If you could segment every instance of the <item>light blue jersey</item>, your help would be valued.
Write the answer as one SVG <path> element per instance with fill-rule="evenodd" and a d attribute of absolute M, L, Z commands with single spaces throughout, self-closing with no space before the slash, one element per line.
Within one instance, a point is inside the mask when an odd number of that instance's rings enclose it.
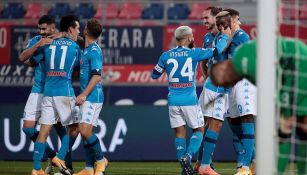
<path fill-rule="evenodd" d="M 236 48 L 240 45 L 249 41 L 250 39 L 249 35 L 243 30 L 241 29 L 237 31 L 236 31 L 234 35 L 230 44 L 230 45 L 227 50 L 228 54 L 228 57 L 231 58 L 232 58 L 232 57 L 234 53 Z"/>
<path fill-rule="evenodd" d="M 217 86 L 213 85 L 213 84 L 210 77 L 208 77 L 205 82 L 204 85 L 205 88 L 211 90 L 215 92 L 222 93 L 227 93 L 229 90 L 229 88 L 226 88 L 221 86 Z M 209 68 L 213 67 L 211 66 L 221 61 L 223 61 L 227 59 L 228 57 L 227 52 L 225 51 L 220 54 L 213 57 L 208 60 L 208 68 Z M 215 37 L 212 42 L 212 47 L 214 47 L 221 41 L 221 37 L 224 35 L 220 33 L 218 33 Z"/>
<path fill-rule="evenodd" d="M 187 106 L 196 105 L 198 102 L 196 91 L 195 82 L 196 70 L 198 62 L 212 57 L 219 54 L 224 50 L 227 45 L 228 35 L 222 35 L 219 44 L 216 45 L 216 48 L 211 48 L 207 49 L 201 48 L 193 48 L 193 49 L 182 47 L 177 47 L 168 51 L 163 53 L 160 58 L 152 73 L 152 78 L 156 79 L 161 76 L 164 71 L 167 73 L 169 81 L 169 87 L 168 102 L 169 106 Z"/>
<path fill-rule="evenodd" d="M 72 85 L 71 78 L 73 71 L 74 67 L 79 64 L 80 50 L 79 46 L 72 40 L 67 38 L 61 38 L 53 40 L 51 44 L 44 47 L 42 54 L 41 54 L 34 58 L 38 62 L 44 59 L 46 70 L 46 77 L 44 89 L 44 95 L 47 96 L 70 96 L 68 97 L 74 96 L 74 91 Z"/>
<path fill-rule="evenodd" d="M 45 80 L 45 67 L 43 62 L 41 60 L 36 66 L 35 64 L 34 73 L 34 82 L 32 88 L 32 92 L 35 93 L 43 93 Z M 29 40 L 27 45 L 26 48 L 27 49 L 32 47 L 42 39 L 41 35 L 36 35 L 38 36 L 35 36 Z M 35 52 L 33 57 L 41 52 L 42 49 L 40 48 Z M 32 59 L 34 58 L 29 58 Z"/>
<path fill-rule="evenodd" d="M 215 35 L 211 32 L 210 32 L 206 33 L 206 34 L 203 38 L 203 48 L 212 48 L 213 41 L 215 37 Z"/>
<path fill-rule="evenodd" d="M 92 76 L 93 75 L 102 75 L 103 61 L 103 54 L 101 50 L 101 49 L 97 43 L 92 43 L 86 48 L 85 49 L 81 58 L 80 63 L 80 81 L 81 91 L 82 91 L 86 88 L 89 83 Z M 104 99 L 103 89 L 101 83 L 98 83 L 88 96 L 87 95 L 86 101 L 89 101 L 93 103 L 103 103 Z"/>

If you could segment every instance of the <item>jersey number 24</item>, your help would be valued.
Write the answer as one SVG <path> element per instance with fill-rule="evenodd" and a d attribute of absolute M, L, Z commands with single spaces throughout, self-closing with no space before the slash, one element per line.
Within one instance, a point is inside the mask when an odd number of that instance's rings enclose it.
<path fill-rule="evenodd" d="M 188 77 L 189 81 L 193 81 L 194 71 L 193 73 L 192 62 L 192 58 L 190 57 L 188 57 L 181 69 L 180 71 L 180 75 L 183 77 Z M 167 60 L 167 64 L 173 64 L 173 67 L 171 71 L 170 72 L 169 77 L 169 81 L 172 82 L 179 82 L 179 77 L 175 78 L 174 75 L 179 67 L 178 61 L 175 59 L 171 58 Z"/>

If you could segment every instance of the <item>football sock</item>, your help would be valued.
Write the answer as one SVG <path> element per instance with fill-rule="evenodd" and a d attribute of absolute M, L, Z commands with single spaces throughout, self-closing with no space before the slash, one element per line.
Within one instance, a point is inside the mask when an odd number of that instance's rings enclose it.
<path fill-rule="evenodd" d="M 190 140 L 189 145 L 187 149 L 187 153 L 192 156 L 197 152 L 202 142 L 203 136 L 204 135 L 200 132 L 194 132 L 191 137 Z"/>
<path fill-rule="evenodd" d="M 182 156 L 186 153 L 186 139 L 184 138 L 175 138 L 175 147 L 178 161 L 179 160 L 183 157 Z"/>
<path fill-rule="evenodd" d="M 42 169 L 41 162 L 42 159 L 44 154 L 45 148 L 45 143 L 38 142 L 34 142 L 34 146 L 33 161 L 34 165 L 33 165 L 35 170 L 39 170 Z"/>
<path fill-rule="evenodd" d="M 85 147 L 89 147 L 89 149 L 93 149 L 95 157 L 96 160 L 99 161 L 103 159 L 104 157 L 100 144 L 99 140 L 95 134 L 92 134 L 92 136 L 86 140 L 85 141 Z"/>
<path fill-rule="evenodd" d="M 279 132 L 279 146 L 278 163 L 278 167 L 277 165 L 278 173 L 282 174 L 283 173 L 284 173 L 287 167 L 288 163 L 290 159 L 291 147 L 291 143 L 290 141 L 291 137 L 291 133 L 283 133 L 280 129 Z"/>
<path fill-rule="evenodd" d="M 84 145 L 85 161 L 86 165 L 84 166 L 87 168 L 92 168 L 94 167 L 95 159 L 95 154 L 93 148 L 92 150 L 90 146 L 86 144 L 86 140 L 84 140 Z"/>
<path fill-rule="evenodd" d="M 237 155 L 237 167 L 241 167 L 243 165 L 244 153 L 245 151 L 241 142 L 240 138 L 242 134 L 242 132 L 241 125 L 236 125 L 229 123 L 229 125 L 232 131 L 233 135 L 233 143 L 234 149 Z"/>
<path fill-rule="evenodd" d="M 212 156 L 215 149 L 216 144 L 219 133 L 212 130 L 208 129 L 205 135 L 205 137 L 203 141 L 204 143 L 203 154 L 201 164 L 203 166 L 210 166 L 210 165 L 212 161 Z"/>
<path fill-rule="evenodd" d="M 35 127 L 31 128 L 23 128 L 23 132 L 25 133 L 28 138 L 29 138 L 34 142 L 36 142 L 37 136 L 38 138 L 39 132 Z M 48 157 L 48 158 L 52 158 L 56 156 L 56 155 L 55 151 L 52 150 L 50 146 L 47 142 L 45 142 L 46 146 L 45 144 L 45 150 Z"/>
<path fill-rule="evenodd" d="M 66 134 L 63 138 L 62 140 L 62 144 L 60 150 L 59 150 L 57 155 L 59 159 L 64 160 L 65 156 L 70 152 L 72 147 L 74 143 L 76 138 L 70 136 Z"/>
<path fill-rule="evenodd" d="M 255 136 L 254 123 L 242 123 L 242 141 L 245 152 L 244 156 L 243 165 L 243 166 L 248 167 L 250 166 L 252 155 L 255 143 Z"/>

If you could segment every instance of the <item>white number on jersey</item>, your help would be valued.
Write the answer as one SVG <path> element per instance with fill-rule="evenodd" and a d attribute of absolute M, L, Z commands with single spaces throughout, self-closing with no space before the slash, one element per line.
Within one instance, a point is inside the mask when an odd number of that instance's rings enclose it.
<path fill-rule="evenodd" d="M 67 50 L 68 46 L 61 46 L 62 53 L 60 63 L 60 69 L 64 69 L 65 60 L 66 58 Z M 55 68 L 54 63 L 55 65 L 55 56 L 56 46 L 52 45 L 51 46 L 50 44 L 49 49 L 51 49 L 51 56 L 50 65 L 50 69 L 54 69 Z"/>
<path fill-rule="evenodd" d="M 191 80 L 192 82 L 194 74 L 192 66 L 192 58 L 190 57 L 188 57 L 181 70 L 180 73 L 182 77 L 188 77 L 190 82 Z M 169 75 L 169 81 L 172 82 L 179 82 L 179 78 L 175 78 L 173 77 L 178 68 L 178 64 L 177 60 L 176 60 L 172 58 L 167 60 L 167 64 L 171 64 L 172 62 L 173 66 L 173 67 Z"/>

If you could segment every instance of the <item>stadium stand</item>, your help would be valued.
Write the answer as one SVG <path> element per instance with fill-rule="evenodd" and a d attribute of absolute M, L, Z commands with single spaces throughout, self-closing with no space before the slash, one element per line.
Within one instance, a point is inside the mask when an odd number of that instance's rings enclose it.
<path fill-rule="evenodd" d="M 191 8 L 190 10 L 191 12 L 188 17 L 188 19 L 195 20 L 197 20 L 201 19 L 202 13 L 209 5 L 210 4 L 204 3 L 194 3 Z"/>
<path fill-rule="evenodd" d="M 163 18 L 163 14 L 164 8 L 163 4 L 158 3 L 154 3 L 152 4 L 148 4 L 146 8 L 145 8 L 143 12 L 142 19 L 161 19 Z"/>
<path fill-rule="evenodd" d="M 59 18 L 66 15 L 70 14 L 70 5 L 67 3 L 54 3 L 56 4 L 52 4 L 52 6 L 48 13 L 48 14 L 57 18 Z"/>
<path fill-rule="evenodd" d="M 113 19 L 117 18 L 118 14 L 118 8 L 117 4 L 113 3 L 107 3 L 105 11 L 106 19 Z"/>
<path fill-rule="evenodd" d="M 93 3 L 78 3 L 75 8 L 74 10 L 74 14 L 77 16 L 78 16 L 82 19 L 89 19 L 93 17 L 95 13 L 95 12 L 94 8 Z"/>
<path fill-rule="evenodd" d="M 188 4 L 171 4 L 169 8 L 168 9 L 168 19 L 171 20 L 183 19 L 187 19 L 187 18 L 189 14 L 189 9 L 187 5 Z"/>
<path fill-rule="evenodd" d="M 40 3 L 29 3 L 27 8 L 26 13 L 24 16 L 25 19 L 36 19 L 40 18 L 41 14 L 42 16 L 43 11 L 42 4 Z"/>
<path fill-rule="evenodd" d="M 7 3 L 4 8 L 1 15 L 1 18 L 8 19 L 18 19 L 23 17 L 24 15 L 24 7 L 22 3 Z"/>
<path fill-rule="evenodd" d="M 137 3 L 124 3 L 121 7 L 121 9 L 118 16 L 119 19 L 140 19 L 142 14 L 142 8 L 141 4 Z"/>

